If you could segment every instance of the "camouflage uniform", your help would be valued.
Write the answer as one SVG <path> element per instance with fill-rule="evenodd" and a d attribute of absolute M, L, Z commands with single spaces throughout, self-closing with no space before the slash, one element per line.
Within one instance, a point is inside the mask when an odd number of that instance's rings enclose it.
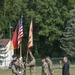
<path fill-rule="evenodd" d="M 49 75 L 48 64 L 44 61 L 42 65 L 42 75 Z"/>
<path fill-rule="evenodd" d="M 52 60 L 51 62 L 50 58 L 46 58 L 47 63 L 48 63 L 49 75 L 52 75 L 53 67 Z"/>
<path fill-rule="evenodd" d="M 34 57 L 30 51 L 29 51 L 31 59 L 33 60 L 29 61 L 31 62 L 27 64 L 26 62 L 26 66 L 30 67 L 30 75 L 35 75 L 36 69 L 35 68 L 36 62 Z"/>
<path fill-rule="evenodd" d="M 19 75 L 19 73 L 18 66 L 15 64 L 16 60 L 14 60 L 11 67 L 12 73 L 12 75 Z"/>
<path fill-rule="evenodd" d="M 20 75 L 25 75 L 25 67 L 23 61 L 18 59 L 17 64 L 19 72 L 21 72 Z"/>

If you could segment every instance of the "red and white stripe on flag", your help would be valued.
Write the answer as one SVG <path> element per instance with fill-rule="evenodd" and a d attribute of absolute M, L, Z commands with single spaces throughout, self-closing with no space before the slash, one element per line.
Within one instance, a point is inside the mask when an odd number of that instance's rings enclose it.
<path fill-rule="evenodd" d="M 32 20 L 31 20 L 29 33 L 28 44 L 28 51 L 33 45 L 33 27 Z"/>
<path fill-rule="evenodd" d="M 22 20 L 22 16 L 19 21 L 18 28 L 18 45 L 19 45 L 23 36 L 23 29 Z"/>

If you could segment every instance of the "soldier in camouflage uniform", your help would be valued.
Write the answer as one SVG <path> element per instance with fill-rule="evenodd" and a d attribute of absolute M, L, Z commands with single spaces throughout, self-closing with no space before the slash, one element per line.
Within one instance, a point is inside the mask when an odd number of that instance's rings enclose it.
<path fill-rule="evenodd" d="M 12 75 L 20 75 L 20 73 L 18 69 L 17 62 L 17 60 L 13 60 L 12 67 L 11 65 Z"/>
<path fill-rule="evenodd" d="M 48 63 L 49 75 L 52 75 L 53 68 L 53 64 L 49 56 L 46 57 L 46 62 Z"/>
<path fill-rule="evenodd" d="M 23 64 L 22 59 L 19 59 L 21 58 L 14 55 L 11 57 L 13 58 L 11 67 L 12 73 L 14 75 L 25 75 L 24 72 L 24 62 Z"/>
<path fill-rule="evenodd" d="M 42 59 L 42 75 L 49 75 L 48 65 L 45 59 Z"/>
<path fill-rule="evenodd" d="M 30 50 L 29 49 L 30 58 L 30 62 L 25 64 L 27 65 L 26 66 L 30 67 L 30 75 L 35 75 L 36 70 L 35 67 L 36 63 L 35 59 Z"/>
<path fill-rule="evenodd" d="M 17 59 L 17 64 L 19 72 L 21 72 L 20 75 L 25 75 L 25 65 L 24 67 L 25 64 L 22 59 L 23 58 L 18 56 Z"/>
<path fill-rule="evenodd" d="M 12 55 L 12 60 L 10 64 L 11 64 L 12 67 L 12 65 L 14 60 L 17 60 L 17 56 L 16 55 Z"/>

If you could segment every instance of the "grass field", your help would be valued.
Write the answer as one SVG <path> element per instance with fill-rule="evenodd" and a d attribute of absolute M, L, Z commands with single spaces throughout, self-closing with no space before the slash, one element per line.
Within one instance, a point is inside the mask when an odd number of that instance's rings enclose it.
<path fill-rule="evenodd" d="M 0 75 L 12 75 L 11 70 L 0 70 Z M 62 69 L 54 69 L 53 75 L 62 75 Z M 70 68 L 70 75 L 75 75 L 75 68 Z M 41 75 L 41 68 L 37 68 L 36 71 L 36 75 Z M 29 72 L 29 71 L 28 69 L 26 75 L 30 75 Z"/>

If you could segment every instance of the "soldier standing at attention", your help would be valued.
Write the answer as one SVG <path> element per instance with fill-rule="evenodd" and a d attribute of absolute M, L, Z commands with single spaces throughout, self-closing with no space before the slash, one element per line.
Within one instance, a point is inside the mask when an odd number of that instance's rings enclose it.
<path fill-rule="evenodd" d="M 53 68 L 52 70 L 53 66 L 53 64 L 49 56 L 46 57 L 46 63 L 47 61 L 49 71 L 49 75 L 52 75 Z"/>
<path fill-rule="evenodd" d="M 26 66 L 30 67 L 30 75 L 35 75 L 35 71 L 36 71 L 35 67 L 36 63 L 35 59 L 30 50 L 29 49 L 30 58 L 30 62 L 25 64 L 27 65 Z"/>
<path fill-rule="evenodd" d="M 42 59 L 42 75 L 49 75 L 48 65 L 45 59 Z"/>

